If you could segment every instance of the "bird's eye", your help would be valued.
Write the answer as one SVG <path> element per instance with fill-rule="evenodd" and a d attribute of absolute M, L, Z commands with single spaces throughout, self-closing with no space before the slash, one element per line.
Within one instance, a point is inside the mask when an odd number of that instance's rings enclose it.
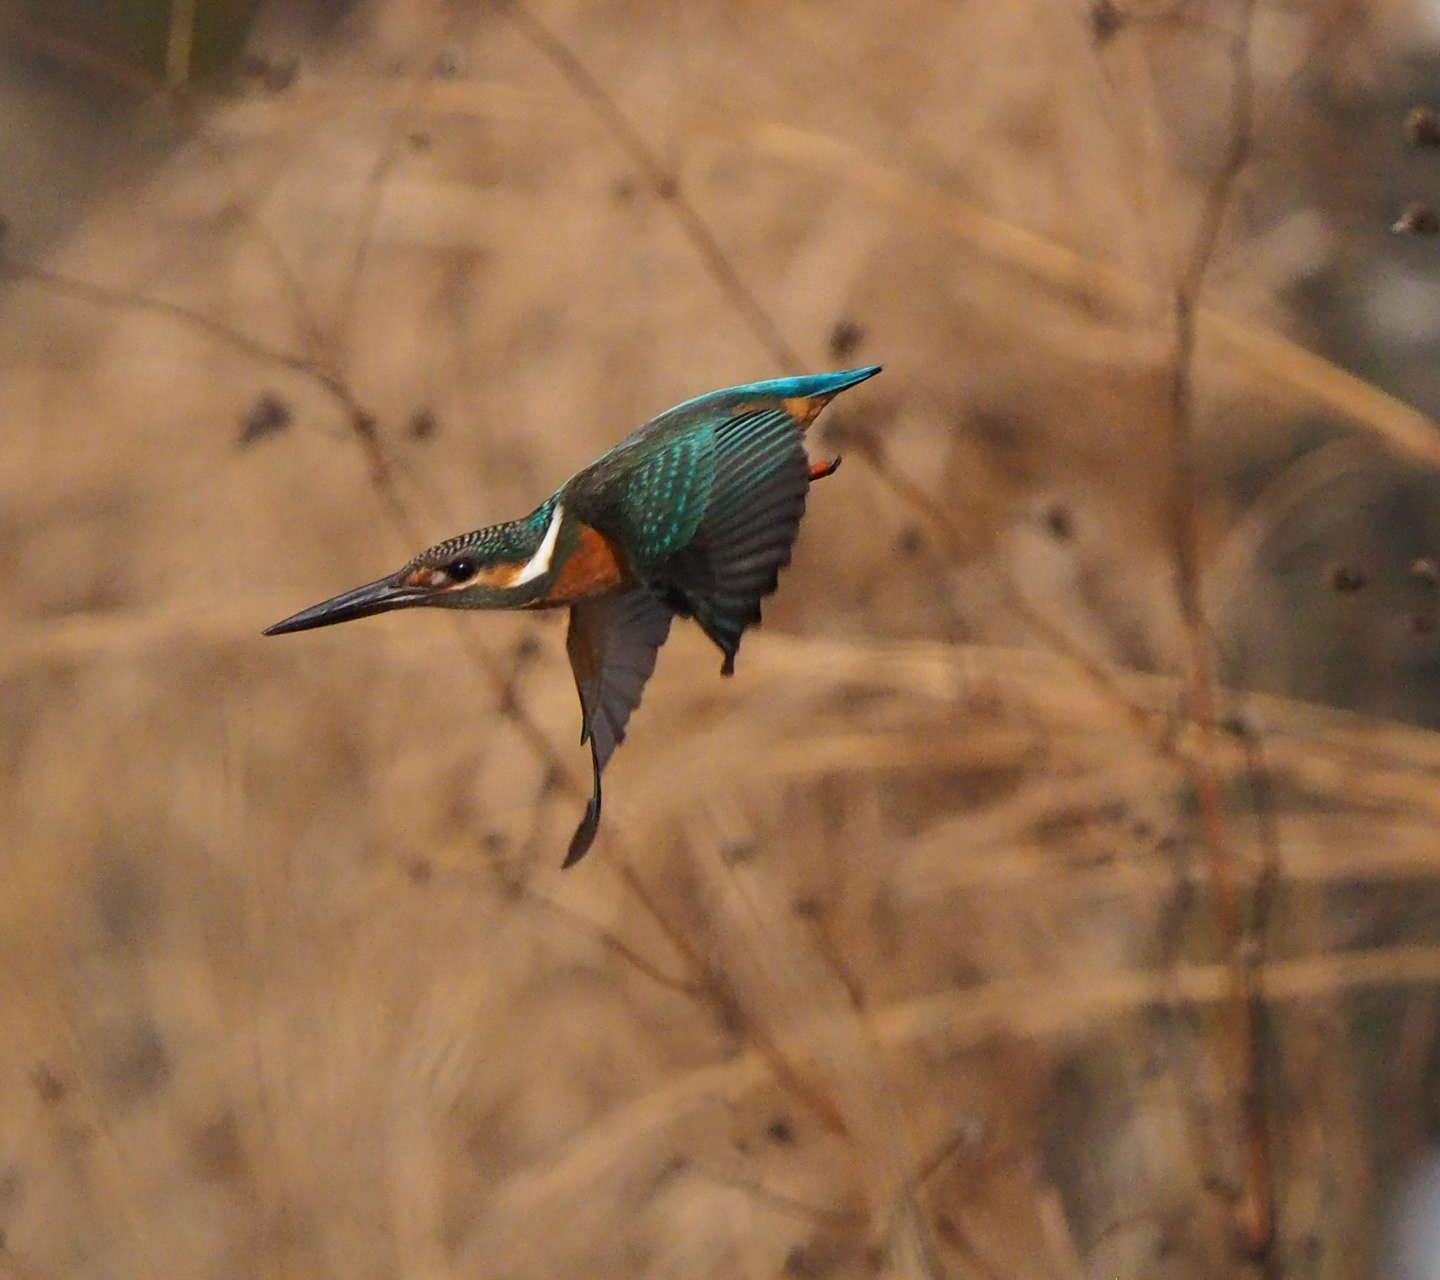
<path fill-rule="evenodd" d="M 465 582 L 473 578 L 478 571 L 478 564 L 476 560 L 469 558 L 460 558 L 450 562 L 444 566 L 444 571 L 451 581 L 457 583 Z"/>

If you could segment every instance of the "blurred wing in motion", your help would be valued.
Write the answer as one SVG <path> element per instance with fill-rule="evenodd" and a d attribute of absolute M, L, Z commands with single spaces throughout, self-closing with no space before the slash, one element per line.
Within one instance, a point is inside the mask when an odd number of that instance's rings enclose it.
<path fill-rule="evenodd" d="M 567 647 L 582 708 L 582 745 L 588 737 L 592 750 L 593 790 L 586 812 L 573 837 L 563 867 L 572 866 L 589 850 L 598 828 L 601 806 L 601 773 L 617 746 L 623 741 L 628 717 L 641 701 L 644 686 L 654 669 L 658 650 L 668 636 L 672 611 L 644 586 L 635 586 L 625 591 L 578 601 L 571 608 Z"/>

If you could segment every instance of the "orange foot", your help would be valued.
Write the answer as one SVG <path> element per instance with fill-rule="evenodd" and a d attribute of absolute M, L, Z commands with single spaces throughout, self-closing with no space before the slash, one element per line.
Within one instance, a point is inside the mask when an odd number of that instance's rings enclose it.
<path fill-rule="evenodd" d="M 833 461 L 812 463 L 809 472 L 809 480 L 813 482 L 827 477 L 834 474 L 841 464 L 842 458 L 837 456 Z"/>

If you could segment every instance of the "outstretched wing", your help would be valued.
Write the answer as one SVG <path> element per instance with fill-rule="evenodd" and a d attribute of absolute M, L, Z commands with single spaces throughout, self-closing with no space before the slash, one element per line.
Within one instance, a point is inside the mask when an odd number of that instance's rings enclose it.
<path fill-rule="evenodd" d="M 714 426 L 714 475 L 708 498 L 693 538 L 660 566 L 653 585 L 678 612 L 692 615 L 725 655 L 722 673 L 731 675 L 743 630 L 760 620 L 760 600 L 776 589 L 779 570 L 788 564 L 804 511 L 811 470 L 803 446 L 801 425 L 784 407 L 739 414 Z"/>
<path fill-rule="evenodd" d="M 584 817 L 576 830 L 563 865 L 567 868 L 587 853 L 598 829 L 601 807 L 601 772 L 624 737 L 626 723 L 642 697 L 644 685 L 654 670 L 658 650 L 667 638 L 673 612 L 645 586 L 637 585 L 623 592 L 584 599 L 572 605 L 567 640 L 567 650 L 575 677 L 583 715 L 581 742 L 589 740 L 592 752 L 593 792 Z"/>
<path fill-rule="evenodd" d="M 806 427 L 834 396 L 880 371 L 874 367 L 790 378 L 728 388 L 679 405 L 650 421 L 566 484 L 567 499 L 584 521 L 621 542 L 630 571 L 677 614 L 694 618 L 725 655 L 721 674 L 732 674 L 743 631 L 760 620 L 760 602 L 777 587 L 778 573 L 788 562 L 804 511 L 808 484 L 833 472 L 833 463 L 810 467 L 801 441 Z"/>

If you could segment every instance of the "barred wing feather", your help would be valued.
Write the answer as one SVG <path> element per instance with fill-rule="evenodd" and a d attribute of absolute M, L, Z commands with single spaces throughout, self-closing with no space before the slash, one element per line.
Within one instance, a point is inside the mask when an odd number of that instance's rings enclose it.
<path fill-rule="evenodd" d="M 654 584 L 659 594 L 679 612 L 693 617 L 725 655 L 722 673 L 731 675 L 743 630 L 760 620 L 760 601 L 776 589 L 779 570 L 788 564 L 805 507 L 810 472 L 799 425 L 783 408 L 740 414 L 714 427 L 715 469 L 709 496 L 693 538 L 659 567 Z"/>
<path fill-rule="evenodd" d="M 583 857 L 593 842 L 599 824 L 601 805 L 601 773 L 614 751 L 623 740 L 628 719 L 641 700 L 645 683 L 653 672 L 658 651 L 668 636 L 672 611 L 644 586 L 636 586 L 623 592 L 581 600 L 572 606 L 566 644 L 582 708 L 582 744 L 588 739 L 592 752 L 593 787 L 586 813 L 574 835 L 563 866 L 569 866 Z"/>

